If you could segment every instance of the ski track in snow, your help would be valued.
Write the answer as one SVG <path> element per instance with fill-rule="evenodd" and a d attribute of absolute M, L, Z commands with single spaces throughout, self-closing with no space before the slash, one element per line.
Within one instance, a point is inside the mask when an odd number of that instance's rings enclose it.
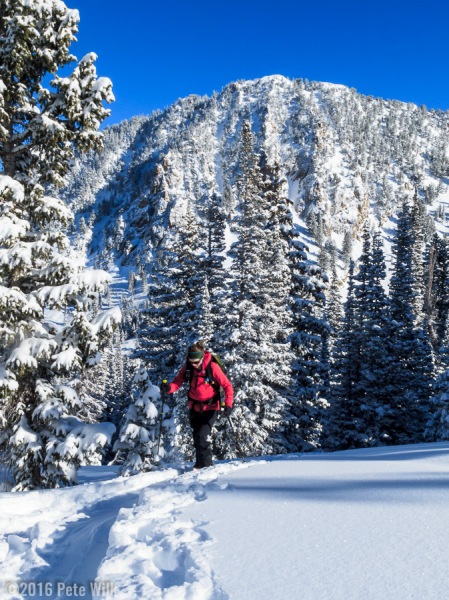
<path fill-rule="evenodd" d="M 86 591 L 81 597 L 94 600 L 175 599 L 227 599 L 215 580 L 208 556 L 208 536 L 203 530 L 201 524 L 192 520 L 180 521 L 176 515 L 189 504 L 206 500 L 208 486 L 218 486 L 217 478 L 244 465 L 239 462 L 218 465 L 200 472 L 188 472 L 180 475 L 176 468 L 148 473 L 129 478 L 121 478 L 85 484 L 73 488 L 16 494 L 0 493 L 0 561 L 1 567 L 0 600 L 21 600 L 36 594 L 23 595 L 19 592 L 22 581 L 51 585 L 52 594 L 44 596 L 54 598 L 68 598 L 74 594 L 56 591 L 62 581 L 68 589 L 74 586 L 84 586 Z M 105 584 L 105 593 L 91 593 L 91 585 L 96 583 L 99 588 Z M 15 591 L 7 593 L 7 582 L 18 582 Z"/>
<path fill-rule="evenodd" d="M 125 600 L 140 598 L 174 600 L 204 600 L 208 599 L 221 600 L 228 598 L 216 579 L 210 560 L 210 538 L 203 528 L 205 524 L 198 520 L 180 518 L 181 511 L 191 504 L 206 501 L 209 488 L 221 487 L 217 477 L 247 465 L 239 463 L 222 464 L 200 472 L 186 473 L 170 483 L 150 487 L 141 494 L 140 502 L 134 508 L 122 510 L 110 533 L 108 552 L 98 572 L 98 580 L 114 583 L 114 600 Z M 99 595 L 95 600 L 101 600 Z"/>
<path fill-rule="evenodd" d="M 50 582 L 54 586 L 55 582 L 64 582 L 68 585 L 89 583 L 95 579 L 98 567 L 107 550 L 109 530 L 123 506 L 128 507 L 138 502 L 141 489 L 175 478 L 179 474 L 174 468 L 164 471 L 149 473 L 127 479 L 123 478 L 86 484 L 67 489 L 52 490 L 13 494 L 9 493 L 0 494 L 0 544 L 1 584 L 11 581 L 26 582 Z M 24 598 L 19 592 L 8 594 L 0 589 L 0 598 L 14 600 Z M 52 597 L 62 598 L 66 596 L 56 595 Z"/>
<path fill-rule="evenodd" d="M 90 583 L 96 580 L 98 568 L 107 551 L 109 531 L 116 519 L 119 511 L 123 507 L 131 506 L 138 501 L 139 494 L 135 493 L 120 496 L 120 508 L 116 498 L 99 502 L 90 509 L 84 511 L 84 517 L 74 523 L 69 523 L 62 533 L 55 535 L 52 543 L 41 552 L 41 557 L 47 562 L 46 566 L 34 569 L 29 575 L 29 579 L 36 581 L 57 583 L 58 582 L 75 583 L 90 588 Z"/>

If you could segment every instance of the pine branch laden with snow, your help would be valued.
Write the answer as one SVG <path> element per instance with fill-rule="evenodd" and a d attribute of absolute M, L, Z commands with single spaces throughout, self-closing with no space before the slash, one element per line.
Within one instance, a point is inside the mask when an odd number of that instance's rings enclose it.
<path fill-rule="evenodd" d="M 2 4 L 0 19 L 3 40 L 0 50 L 0 163 L 3 167 L 0 180 L 0 420 L 2 424 L 1 447 L 8 465 L 13 469 L 17 490 L 57 486 L 76 481 L 76 467 L 85 462 L 91 462 L 112 435 L 107 426 L 97 435 L 75 419 L 80 407 L 78 395 L 63 383 L 87 366 L 98 363 L 103 345 L 120 319 L 120 313 L 117 309 L 95 313 L 94 308 L 111 277 L 104 272 L 84 269 L 72 256 L 66 231 L 74 216 L 63 201 L 48 192 L 50 183 L 55 189 L 63 184 L 75 149 L 101 148 L 102 135 L 97 130 L 108 113 L 102 101 L 113 101 L 110 81 L 96 76 L 93 53 L 83 57 L 70 76 L 59 78 L 57 70 L 77 60 L 68 50 L 75 38 L 79 18 L 78 11 L 68 9 L 61 0 L 38 0 L 34 2 L 13 2 L 8 0 Z M 48 90 L 42 85 L 48 74 L 55 75 Z"/>

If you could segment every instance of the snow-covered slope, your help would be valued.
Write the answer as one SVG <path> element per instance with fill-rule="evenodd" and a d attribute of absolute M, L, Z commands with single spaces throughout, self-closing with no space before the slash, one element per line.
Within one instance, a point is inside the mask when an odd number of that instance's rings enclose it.
<path fill-rule="evenodd" d="M 414 599 L 438 600 L 447 596 L 447 537 L 449 477 L 449 447 L 448 443 L 358 450 L 328 454 L 315 453 L 220 464 L 203 471 L 180 474 L 174 469 L 122 479 L 108 479 L 113 473 L 95 467 L 82 471 L 86 483 L 71 489 L 0 495 L 0 507 L 2 586 L 1 598 L 21 598 L 38 586 L 47 584 L 47 597 L 61 598 L 86 587 L 83 597 L 121 600 L 150 599 L 241 600 L 300 598 L 307 600 Z M 97 592 L 90 593 L 91 582 L 96 583 Z"/>
<path fill-rule="evenodd" d="M 449 199 L 449 161 L 446 131 L 449 124 L 449 114 L 398 102 L 363 96 L 345 86 L 288 79 L 281 76 L 271 76 L 256 80 L 231 83 L 212 97 L 190 96 L 177 102 L 163 112 L 136 118 L 105 130 L 105 150 L 101 156 L 91 154 L 76 164 L 65 193 L 77 213 L 78 232 L 83 240 L 90 240 L 89 251 L 104 267 L 114 263 L 141 265 L 151 262 L 152 250 L 164 243 L 169 230 L 182 226 L 189 201 L 195 209 L 201 222 L 206 201 L 214 192 L 222 195 L 230 216 L 236 204 L 235 181 L 240 169 L 238 148 L 242 121 L 249 118 L 256 137 L 257 149 L 264 151 L 270 164 L 279 163 L 298 217 L 305 220 L 315 235 L 323 236 L 341 249 L 345 233 L 356 240 L 365 221 L 384 224 L 405 197 L 412 197 L 416 190 L 431 212 L 443 219 Z M 80 228 L 81 217 L 86 223 Z"/>

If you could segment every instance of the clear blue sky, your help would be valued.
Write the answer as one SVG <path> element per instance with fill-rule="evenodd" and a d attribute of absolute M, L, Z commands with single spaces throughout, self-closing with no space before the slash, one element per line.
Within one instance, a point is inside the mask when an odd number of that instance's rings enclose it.
<path fill-rule="evenodd" d="M 425 105 L 429 108 L 449 109 L 449 1 L 431 0 L 424 2 L 393 0 L 252 0 L 65 0 L 68 7 L 79 9 L 81 18 L 78 42 L 72 49 L 79 58 L 90 50 L 100 55 L 97 64 L 98 74 L 112 78 L 116 99 L 107 125 L 138 114 L 148 114 L 190 94 L 209 94 L 238 79 L 251 79 L 274 74 L 342 84 L 355 88 L 361 93 Z"/>

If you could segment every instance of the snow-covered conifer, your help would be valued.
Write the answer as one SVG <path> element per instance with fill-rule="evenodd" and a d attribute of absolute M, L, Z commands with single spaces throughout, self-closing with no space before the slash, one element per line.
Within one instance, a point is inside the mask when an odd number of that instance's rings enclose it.
<path fill-rule="evenodd" d="M 423 313 L 424 297 L 424 288 L 425 280 L 423 272 L 423 257 L 425 238 L 425 228 L 427 213 L 425 208 L 422 202 L 419 198 L 417 192 L 415 193 L 411 210 L 411 216 L 413 240 L 412 266 L 414 281 L 414 290 L 413 307 L 417 323 L 422 323 L 424 317 Z"/>
<path fill-rule="evenodd" d="M 218 352 L 222 352 L 225 344 L 225 333 L 227 322 L 227 315 L 229 306 L 232 301 L 230 292 L 231 288 L 229 276 L 224 266 L 225 261 L 226 241 L 225 237 L 226 219 L 222 198 L 214 192 L 208 202 L 206 220 L 206 236 L 207 246 L 204 250 L 204 260 L 200 268 L 204 269 L 207 279 L 208 305 L 211 325 L 200 332 L 199 337 L 210 340 L 211 346 Z"/>
<path fill-rule="evenodd" d="M 175 251 L 178 257 L 179 271 L 175 279 L 174 284 L 183 296 L 183 307 L 180 324 L 183 334 L 183 342 L 185 348 L 198 339 L 199 331 L 199 326 L 204 317 L 204 312 L 211 312 L 208 303 L 207 275 L 203 267 L 203 261 L 202 250 L 200 242 L 198 222 L 191 202 L 188 202 L 186 214 L 175 245 Z"/>
<path fill-rule="evenodd" d="M 91 445 L 83 443 L 86 433 L 73 416 L 79 411 L 79 399 L 64 383 L 85 365 L 98 363 L 102 341 L 118 320 L 120 314 L 114 310 L 93 315 L 93 305 L 109 278 L 106 273 L 86 270 L 71 257 L 66 233 L 72 214 L 61 200 L 49 194 L 47 186 L 61 186 L 75 151 L 101 147 L 102 134 L 98 132 L 100 124 L 109 113 L 103 106 L 103 101 L 113 101 L 110 79 L 96 77 L 93 54 L 86 55 L 68 76 L 61 77 L 56 74 L 58 69 L 76 61 L 68 49 L 77 31 L 78 11 L 68 9 L 62 0 L 36 0 L 36 2 L 3 2 L 0 17 L 2 40 L 0 51 L 0 163 L 0 255 L 0 416 L 2 424 L 1 445 L 7 464 L 13 469 L 17 490 L 55 486 L 76 481 L 76 466 L 80 464 L 82 452 L 91 453 Z M 60 310 L 66 311 L 65 323 L 62 317 Z M 99 445 L 106 439 L 99 436 Z"/>
<path fill-rule="evenodd" d="M 296 229 L 292 224 L 287 232 L 289 243 L 289 263 L 291 275 L 290 304 L 292 319 L 290 340 L 293 356 L 291 399 L 292 405 L 288 428 L 288 439 L 299 451 L 319 447 L 321 440 L 322 424 L 327 402 L 325 390 L 329 367 L 323 360 L 325 356 L 324 348 L 330 333 L 330 328 L 325 315 L 325 295 L 328 279 L 326 274 L 308 258 L 308 248 L 300 239 Z"/>
<path fill-rule="evenodd" d="M 181 324 L 181 320 L 184 304 L 183 290 L 178 286 L 178 275 L 180 271 L 178 254 L 171 247 L 167 247 L 162 251 L 157 252 L 156 257 L 151 266 L 151 271 L 149 281 L 148 301 L 139 313 L 137 336 L 138 344 L 133 358 L 138 358 L 145 364 L 151 381 L 160 382 L 165 378 L 169 378 L 175 373 L 180 361 L 180 356 L 185 356 L 187 347 L 185 343 Z"/>
<path fill-rule="evenodd" d="M 349 270 L 347 298 L 345 303 L 344 320 L 338 336 L 334 344 L 331 361 L 331 381 L 330 406 L 326 417 L 324 437 L 326 447 L 333 449 L 344 449 L 357 447 L 361 445 L 362 435 L 362 428 L 360 420 L 359 406 L 354 388 L 355 383 L 359 377 L 360 366 L 358 354 L 358 348 L 354 343 L 353 333 L 356 326 L 356 312 L 354 263 L 351 259 Z"/>
<path fill-rule="evenodd" d="M 285 443 L 282 432 L 287 403 L 282 391 L 288 385 L 290 365 L 288 344 L 281 334 L 282 323 L 286 324 L 286 304 L 280 308 L 279 295 L 286 294 L 288 286 L 279 285 L 278 276 L 284 280 L 286 261 L 279 229 L 279 220 L 274 230 L 270 231 L 269 224 L 270 207 L 267 183 L 264 179 L 249 122 L 243 121 L 240 145 L 240 158 L 241 172 L 238 179 L 238 194 L 240 201 L 240 211 L 236 229 L 238 239 L 232 248 L 234 259 L 232 271 L 234 279 L 233 289 L 234 299 L 229 315 L 229 336 L 225 360 L 237 390 L 236 403 L 241 404 L 240 419 L 235 418 L 238 428 L 237 435 L 240 447 L 253 454 L 280 451 Z M 278 241 L 271 246 L 269 240 L 275 235 Z"/>
<path fill-rule="evenodd" d="M 331 263 L 330 280 L 328 288 L 326 307 L 326 313 L 331 329 L 331 334 L 330 342 L 335 339 L 342 325 L 343 319 L 343 308 L 341 294 L 341 283 L 338 277 L 336 260 L 334 256 Z"/>
<path fill-rule="evenodd" d="M 132 393 L 132 399 L 127 410 L 120 430 L 119 437 L 114 446 L 114 450 L 120 454 L 121 464 L 121 474 L 130 475 L 145 471 L 151 470 L 164 454 L 163 447 L 159 442 L 161 399 L 160 390 L 150 382 L 147 371 L 140 367 L 134 378 L 134 389 Z"/>
<path fill-rule="evenodd" d="M 449 314 L 449 258 L 448 243 L 446 238 L 441 238 L 438 234 L 434 234 L 426 249 L 424 261 L 424 315 L 427 320 L 429 327 L 430 338 L 435 352 L 439 367 L 442 361 L 444 371 L 447 367 L 444 360 L 440 360 L 440 356 L 442 349 L 446 347 L 447 325 Z"/>
<path fill-rule="evenodd" d="M 357 317 L 354 330 L 354 337 L 357 341 L 359 364 L 358 378 L 354 383 L 354 392 L 360 407 L 360 420 L 363 432 L 361 444 L 365 446 L 379 445 L 388 442 L 388 423 L 393 412 L 390 400 L 390 385 L 389 376 L 391 371 L 390 340 L 388 336 L 391 324 L 389 303 L 384 287 L 386 272 L 382 238 L 379 232 L 372 237 L 366 228 L 364 234 L 364 243 L 355 293 Z"/>
<path fill-rule="evenodd" d="M 426 426 L 425 435 L 425 439 L 431 441 L 445 441 L 449 439 L 449 369 L 440 373 L 435 382 L 433 394 L 430 400 L 430 410 L 429 419 Z"/>
<path fill-rule="evenodd" d="M 420 441 L 427 417 L 428 405 L 433 377 L 433 359 L 426 320 L 420 327 L 416 326 L 416 316 L 413 309 L 413 303 L 416 296 L 413 268 L 413 222 L 410 208 L 405 202 L 398 219 L 397 233 L 393 245 L 394 262 L 393 273 L 390 284 L 391 326 L 388 335 L 390 342 L 390 375 L 389 380 L 392 411 L 389 432 L 390 443 L 403 443 Z"/>

